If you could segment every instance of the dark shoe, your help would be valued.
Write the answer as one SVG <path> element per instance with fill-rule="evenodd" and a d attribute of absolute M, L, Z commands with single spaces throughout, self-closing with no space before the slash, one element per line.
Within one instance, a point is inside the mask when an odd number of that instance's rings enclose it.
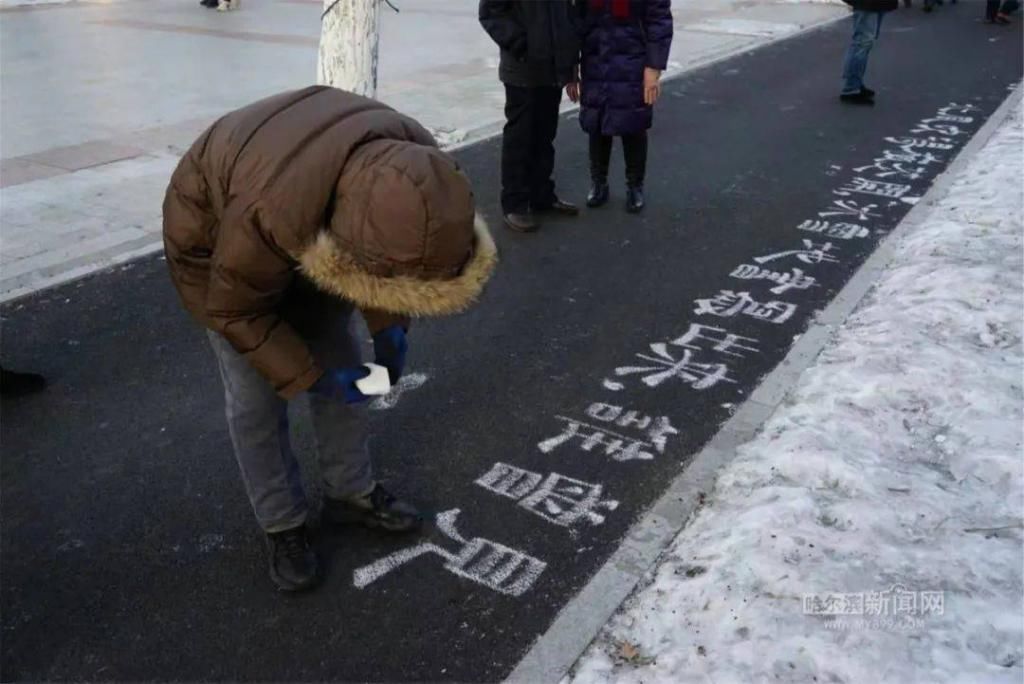
<path fill-rule="evenodd" d="M 645 201 L 642 186 L 629 186 L 627 189 L 626 209 L 628 213 L 635 214 L 639 213 L 644 209 Z"/>
<path fill-rule="evenodd" d="M 568 216 L 577 216 L 580 211 L 578 206 L 569 202 L 556 198 L 550 205 L 540 208 L 540 211 L 560 214 Z"/>
<path fill-rule="evenodd" d="M 357 523 L 372 528 L 379 528 L 394 532 L 414 531 L 421 527 L 423 519 L 419 512 L 411 505 L 398 499 L 377 483 L 372 491 L 366 496 L 345 500 L 324 498 L 324 518 L 329 522 L 335 524 Z"/>
<path fill-rule="evenodd" d="M 608 202 L 610 195 L 609 184 L 605 181 L 594 181 L 588 194 L 586 204 L 589 208 L 594 208 L 602 206 Z"/>
<path fill-rule="evenodd" d="M 509 213 L 504 216 L 505 225 L 510 229 L 517 232 L 525 233 L 529 233 L 537 231 L 541 227 L 532 213 Z"/>
<path fill-rule="evenodd" d="M 10 371 L 0 368 L 0 395 L 13 397 L 22 396 L 38 392 L 44 389 L 46 385 L 46 381 L 44 377 L 40 375 L 32 373 L 25 373 Z"/>
<path fill-rule="evenodd" d="M 218 0 L 200 0 L 200 5 L 207 8 L 214 9 L 218 8 Z"/>
<path fill-rule="evenodd" d="M 874 101 L 873 97 L 867 95 L 862 92 L 850 94 L 840 94 L 840 100 L 845 103 L 859 105 L 874 105 Z"/>
<path fill-rule="evenodd" d="M 912 7 L 912 0 L 904 0 L 904 6 L 905 8 L 909 8 Z"/>
<path fill-rule="evenodd" d="M 930 5 L 926 5 L 922 8 L 925 13 L 931 13 L 934 8 Z"/>
<path fill-rule="evenodd" d="M 862 85 L 861 90 L 861 94 L 873 99 L 875 96 L 875 91 Z"/>
<path fill-rule="evenodd" d="M 316 555 L 309 545 L 305 526 L 274 533 L 267 533 L 270 578 L 280 590 L 290 592 L 301 591 L 312 587 L 319 581 L 319 569 Z"/>

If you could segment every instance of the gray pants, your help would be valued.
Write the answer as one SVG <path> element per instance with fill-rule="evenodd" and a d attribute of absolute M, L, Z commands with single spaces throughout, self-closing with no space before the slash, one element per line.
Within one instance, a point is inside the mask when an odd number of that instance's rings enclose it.
<path fill-rule="evenodd" d="M 297 527 L 305 522 L 309 508 L 302 484 L 299 465 L 291 448 L 289 431 L 288 402 L 277 395 L 271 384 L 218 334 L 210 332 L 209 337 L 218 361 L 225 390 L 227 423 L 247 494 L 259 524 L 268 533 Z M 348 405 L 312 394 L 308 394 L 325 494 L 333 498 L 344 498 L 367 493 L 373 487 L 373 476 L 367 441 L 366 405 Z M 361 364 L 359 345 L 353 332 L 352 308 L 339 302 L 324 325 L 312 335 L 304 335 L 315 358 L 325 368 L 347 367 Z"/>

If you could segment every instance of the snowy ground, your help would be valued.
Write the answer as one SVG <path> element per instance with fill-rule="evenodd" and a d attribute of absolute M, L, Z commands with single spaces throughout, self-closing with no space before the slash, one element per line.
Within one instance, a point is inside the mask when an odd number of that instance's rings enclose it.
<path fill-rule="evenodd" d="M 571 683 L 788 682 L 1020 682 L 1024 679 L 1022 557 L 1024 486 L 1022 482 L 1022 242 L 1024 130 L 1019 106 L 924 220 L 896 246 L 897 258 L 754 441 L 742 446 L 691 523 L 674 542 L 646 587 L 629 601 L 575 667 Z"/>

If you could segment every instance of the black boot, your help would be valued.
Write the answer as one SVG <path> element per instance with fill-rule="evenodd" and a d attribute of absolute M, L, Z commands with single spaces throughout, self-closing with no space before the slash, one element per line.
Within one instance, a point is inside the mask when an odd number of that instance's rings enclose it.
<path fill-rule="evenodd" d="M 0 368 L 0 395 L 13 397 L 26 395 L 38 392 L 44 389 L 46 385 L 45 377 L 32 373 L 25 373 L 10 371 Z"/>
<path fill-rule="evenodd" d="M 599 207 L 604 205 L 609 201 L 610 194 L 609 186 L 606 178 L 596 178 L 592 180 L 592 185 L 587 197 L 586 203 L 588 207 L 593 208 Z"/>
<path fill-rule="evenodd" d="M 275 533 L 268 533 L 267 538 L 269 569 L 271 579 L 280 590 L 290 592 L 305 590 L 314 586 L 319 581 L 319 568 L 316 555 L 309 545 L 305 525 L 300 527 Z"/>
<path fill-rule="evenodd" d="M 627 191 L 626 209 L 628 213 L 637 214 L 643 210 L 645 205 L 645 200 L 642 185 L 628 185 Z"/>
<path fill-rule="evenodd" d="M 399 532 L 413 531 L 421 527 L 423 520 L 419 512 L 411 505 L 398 499 L 377 482 L 372 491 L 365 496 L 344 500 L 325 497 L 323 516 L 329 522 L 335 524 L 357 523 L 372 528 L 380 528 L 388 531 Z"/>

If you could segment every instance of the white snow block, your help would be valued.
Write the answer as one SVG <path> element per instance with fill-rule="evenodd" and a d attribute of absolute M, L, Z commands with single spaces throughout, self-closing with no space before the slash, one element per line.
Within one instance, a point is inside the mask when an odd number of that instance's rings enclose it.
<path fill-rule="evenodd" d="M 355 381 L 355 385 L 360 392 L 367 396 L 382 396 L 388 394 L 391 389 L 391 385 L 388 371 L 385 367 L 372 363 L 367 363 L 363 366 L 370 370 L 370 375 L 364 378 Z"/>

